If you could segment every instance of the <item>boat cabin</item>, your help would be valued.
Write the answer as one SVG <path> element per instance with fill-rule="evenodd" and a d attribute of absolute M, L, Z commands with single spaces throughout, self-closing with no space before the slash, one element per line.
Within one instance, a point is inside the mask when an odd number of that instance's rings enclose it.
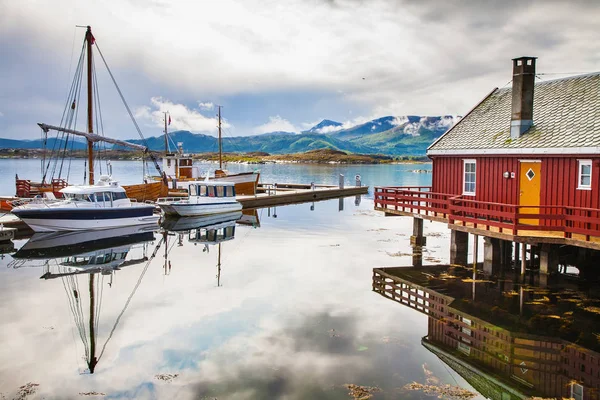
<path fill-rule="evenodd" d="M 202 181 L 200 182 L 196 182 L 190 183 L 188 188 L 190 196 L 209 197 L 231 197 L 235 198 L 236 194 L 235 188 L 235 184 L 232 182 L 206 181 Z"/>
<path fill-rule="evenodd" d="M 419 218 L 448 222 L 450 227 L 486 236 L 493 232 L 506 239 L 531 238 L 540 243 L 539 237 L 551 237 L 564 244 L 600 249 L 600 112 L 600 72 L 551 80 L 536 81 L 536 57 L 520 57 L 513 60 L 512 88 L 494 89 L 453 127 L 434 142 L 427 150 L 428 157 L 432 159 L 432 187 L 380 187 L 375 190 L 375 208 L 392 214 L 411 215 L 419 214 Z"/>
<path fill-rule="evenodd" d="M 177 151 L 172 153 L 166 153 L 163 159 L 163 170 L 169 179 L 182 180 L 187 180 L 198 179 L 200 175 L 198 168 L 193 166 L 193 158 L 188 154 L 184 154 L 183 150 L 182 143 L 178 143 L 179 146 Z"/>
<path fill-rule="evenodd" d="M 126 194 L 125 189 L 118 184 L 118 182 L 110 180 L 110 178 L 102 176 L 97 185 L 68 186 L 60 191 L 66 201 L 97 203 L 95 204 L 102 207 L 118 207 L 124 205 L 129 205 L 130 201 Z"/>

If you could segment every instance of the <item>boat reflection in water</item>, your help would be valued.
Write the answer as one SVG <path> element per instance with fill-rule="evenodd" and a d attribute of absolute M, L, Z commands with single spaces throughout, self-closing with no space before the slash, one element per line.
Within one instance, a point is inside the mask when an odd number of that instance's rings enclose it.
<path fill-rule="evenodd" d="M 149 258 L 146 254 L 148 249 L 147 244 L 155 239 L 153 234 L 156 224 L 83 232 L 67 232 L 37 233 L 13 255 L 13 261 L 8 265 L 13 268 L 28 267 L 43 267 L 43 275 L 39 278 L 48 280 L 61 279 L 79 336 L 83 344 L 88 373 L 94 373 L 96 367 L 103 355 L 107 345 L 128 306 L 161 242 Z M 105 286 L 112 287 L 115 272 L 125 267 L 145 263 L 138 280 L 115 322 L 102 347 L 98 347 L 98 333 L 99 315 Z M 139 257 L 133 258 L 130 252 L 135 248 L 141 249 Z"/>
<path fill-rule="evenodd" d="M 556 398 L 599 399 L 600 373 L 600 316 L 599 297 L 593 286 L 585 288 L 582 282 L 564 281 L 543 287 L 523 283 L 519 277 L 492 279 L 460 266 L 438 266 L 423 268 L 374 268 L 373 273 L 373 290 L 388 298 L 428 315 L 428 334 L 421 340 L 424 346 L 457 372 L 488 399 L 501 400 L 523 399 L 538 396 Z"/>
<path fill-rule="evenodd" d="M 224 213 L 194 217 L 166 218 L 161 224 L 163 231 L 163 235 L 166 243 L 169 235 L 177 235 L 178 245 L 182 246 L 185 238 L 187 235 L 187 241 L 195 245 L 204 244 L 203 252 L 209 252 L 212 245 L 217 245 L 218 249 L 217 268 L 217 286 L 221 286 L 221 246 L 222 242 L 233 240 L 235 236 L 235 230 L 236 222 L 242 221 L 243 214 L 242 211 Z M 168 243 L 166 244 L 164 257 L 165 261 L 164 268 L 166 275 L 170 274 L 171 268 L 171 264 L 168 258 Z"/>

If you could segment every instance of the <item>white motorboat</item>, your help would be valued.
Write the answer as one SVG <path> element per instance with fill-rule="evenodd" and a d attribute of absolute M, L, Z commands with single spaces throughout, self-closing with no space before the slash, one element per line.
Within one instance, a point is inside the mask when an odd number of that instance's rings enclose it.
<path fill-rule="evenodd" d="M 39 199 L 13 208 L 12 213 L 20 218 L 36 232 L 69 231 L 77 231 L 107 229 L 129 226 L 149 224 L 158 222 L 159 216 L 154 214 L 155 207 L 150 204 L 132 202 L 127 196 L 124 188 L 108 176 L 102 176 L 96 185 L 71 186 L 61 189 L 64 199 L 58 200 Z"/>
<path fill-rule="evenodd" d="M 175 197 L 158 198 L 157 204 L 167 216 L 199 216 L 240 211 L 243 206 L 235 199 L 235 184 L 232 182 L 210 181 L 195 181 L 189 182 L 188 191 L 189 195 L 187 198 Z"/>

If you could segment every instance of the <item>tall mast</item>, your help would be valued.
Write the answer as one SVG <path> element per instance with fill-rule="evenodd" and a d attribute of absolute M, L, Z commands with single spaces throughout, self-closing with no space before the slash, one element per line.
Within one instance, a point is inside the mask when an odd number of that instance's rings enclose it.
<path fill-rule="evenodd" d="M 93 75 L 92 66 L 92 45 L 94 42 L 94 38 L 91 31 L 91 27 L 87 25 L 87 29 L 85 38 L 87 45 L 87 81 L 88 91 L 87 96 L 88 104 L 88 108 L 87 112 L 88 116 L 88 133 L 93 133 L 93 88 L 92 73 Z M 94 167 L 93 146 L 93 142 L 89 138 L 87 142 L 88 152 L 88 159 L 89 181 L 90 186 L 94 184 Z"/>
<path fill-rule="evenodd" d="M 219 169 L 222 169 L 222 142 L 221 121 L 221 106 L 218 106 L 218 134 L 219 154 Z"/>
<path fill-rule="evenodd" d="M 164 116 L 164 128 L 165 140 L 164 138 L 165 144 L 165 155 L 169 154 L 168 153 L 168 139 L 167 134 L 168 136 L 167 127 L 167 112 L 163 112 Z"/>

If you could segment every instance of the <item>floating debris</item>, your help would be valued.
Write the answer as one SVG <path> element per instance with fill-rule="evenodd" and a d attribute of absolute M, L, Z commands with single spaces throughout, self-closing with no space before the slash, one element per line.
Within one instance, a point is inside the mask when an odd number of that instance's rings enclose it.
<path fill-rule="evenodd" d="M 177 375 L 179 374 L 157 374 L 159 375 L 155 375 L 155 379 L 161 380 L 166 382 L 170 382 L 179 376 Z"/>
<path fill-rule="evenodd" d="M 341 335 L 334 330 L 336 329 L 330 329 L 328 332 L 330 337 L 340 337 Z"/>
<path fill-rule="evenodd" d="M 423 371 L 425 375 L 427 384 L 435 385 L 439 385 L 440 382 L 438 378 L 434 375 L 432 371 L 428 369 L 427 363 L 423 363 L 425 364 L 422 364 Z"/>
<path fill-rule="evenodd" d="M 445 236 L 445 234 L 440 232 L 430 232 L 425 235 L 425 236 L 430 237 L 441 237 Z"/>
<path fill-rule="evenodd" d="M 353 384 L 345 384 L 344 386 L 349 390 L 349 394 L 353 399 L 358 400 L 367 400 L 373 397 L 373 393 L 377 392 L 381 392 L 381 389 L 377 387 L 361 386 Z"/>
<path fill-rule="evenodd" d="M 17 393 L 17 398 L 16 396 L 15 400 L 24 400 L 29 396 L 34 395 L 37 391 L 39 384 L 30 382 L 20 387 Z"/>
<path fill-rule="evenodd" d="M 395 257 L 405 257 L 412 256 L 412 254 L 410 253 L 404 253 L 399 251 L 394 253 L 386 252 L 388 256 Z"/>
<path fill-rule="evenodd" d="M 447 273 L 444 272 L 439 274 L 438 279 L 443 279 L 441 280 L 448 279 L 454 279 L 458 278 L 458 277 L 448 273 Z"/>
<path fill-rule="evenodd" d="M 415 382 L 411 383 L 406 385 L 405 384 L 404 389 L 408 390 L 417 391 L 421 391 L 428 395 L 436 395 L 440 398 L 448 399 L 467 400 L 471 399 L 477 396 L 477 394 L 465 389 L 459 387 L 446 384 L 447 385 L 435 385 L 423 384 Z"/>
<path fill-rule="evenodd" d="M 475 279 L 475 280 L 471 278 L 465 278 L 467 279 L 462 279 L 462 282 L 469 283 L 493 283 L 493 281 L 480 279 Z"/>
<path fill-rule="evenodd" d="M 585 307 L 582 309 L 588 312 L 596 314 L 600 314 L 600 307 L 594 306 L 587 306 L 589 307 Z"/>
<path fill-rule="evenodd" d="M 93 391 L 89 392 L 80 392 L 79 395 L 82 396 L 106 396 L 106 394 L 101 392 L 98 392 Z"/>

